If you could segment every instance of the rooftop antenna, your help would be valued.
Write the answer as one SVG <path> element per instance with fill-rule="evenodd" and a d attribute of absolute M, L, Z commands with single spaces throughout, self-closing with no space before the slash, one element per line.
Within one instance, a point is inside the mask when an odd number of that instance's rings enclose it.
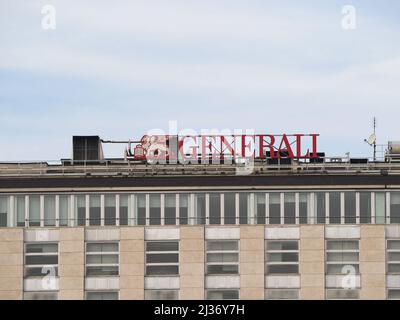
<path fill-rule="evenodd" d="M 373 120 L 373 132 L 369 137 L 368 139 L 365 139 L 363 140 L 371 146 L 373 146 L 373 161 L 376 162 L 376 117 L 374 117 Z"/>

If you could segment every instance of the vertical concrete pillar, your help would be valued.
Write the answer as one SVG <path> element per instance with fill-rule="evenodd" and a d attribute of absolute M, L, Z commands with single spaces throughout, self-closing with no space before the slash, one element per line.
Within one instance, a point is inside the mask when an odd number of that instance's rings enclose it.
<path fill-rule="evenodd" d="M 265 268 L 264 257 L 265 255 L 264 250 L 264 236 L 265 230 L 264 226 L 240 226 L 240 281 L 241 285 L 240 294 L 240 299 L 247 300 L 263 300 L 265 292 L 265 277 L 264 272 Z"/>
<path fill-rule="evenodd" d="M 133 226 L 131 227 L 122 227 L 120 231 L 120 300 L 144 300 L 144 284 L 145 262 L 145 252 L 144 231 L 144 227 Z"/>
<path fill-rule="evenodd" d="M 181 226 L 180 231 L 180 254 L 179 258 L 180 262 L 180 300 L 200 300 L 204 299 L 205 290 L 204 286 L 205 262 L 204 226 Z"/>
<path fill-rule="evenodd" d="M 84 290 L 85 246 L 84 227 L 78 227 L 76 228 L 60 228 L 59 253 L 59 300 L 80 300 L 84 299 Z"/>
<path fill-rule="evenodd" d="M 0 231 L 0 300 L 19 300 L 23 298 L 23 229 L 11 228 L 2 228 Z"/>
<path fill-rule="evenodd" d="M 305 225 L 300 227 L 300 255 L 299 257 L 301 281 L 300 299 L 317 300 L 325 299 L 325 241 L 324 226 L 318 225 Z"/>
<path fill-rule="evenodd" d="M 385 299 L 386 297 L 385 268 L 386 270 L 385 261 L 385 253 L 386 249 L 385 240 L 385 225 L 361 225 L 360 257 L 361 289 L 360 296 L 361 299 Z"/>

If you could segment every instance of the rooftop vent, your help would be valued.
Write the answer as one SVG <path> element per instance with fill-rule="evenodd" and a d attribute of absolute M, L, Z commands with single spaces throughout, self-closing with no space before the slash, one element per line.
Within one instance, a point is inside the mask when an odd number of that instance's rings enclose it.
<path fill-rule="evenodd" d="M 99 136 L 73 136 L 73 162 L 97 162 L 104 159 L 101 141 Z"/>

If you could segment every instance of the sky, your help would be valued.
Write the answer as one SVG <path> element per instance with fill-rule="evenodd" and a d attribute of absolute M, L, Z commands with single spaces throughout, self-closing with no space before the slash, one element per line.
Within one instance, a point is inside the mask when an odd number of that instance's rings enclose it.
<path fill-rule="evenodd" d="M 400 140 L 400 0 L 344 0 L 316 1 L 284 0 L 280 1 L 258 0 L 168 0 L 124 1 L 86 0 L 74 1 L 44 0 L 0 0 L 0 161 L 53 160 L 72 157 L 72 135 L 99 135 L 104 139 L 138 139 L 152 129 L 168 130 L 168 121 L 177 121 L 178 130 L 189 128 L 199 131 L 203 129 L 251 129 L 259 133 L 320 133 L 319 149 L 330 155 L 372 156 L 372 148 L 363 141 L 372 133 L 372 117 L 377 116 L 377 144 L 385 144 L 390 140 Z M 42 8 L 47 5 L 55 7 L 56 29 L 42 29 Z M 356 29 L 346 29 L 341 25 L 345 15 L 341 10 L 346 4 L 355 7 Z M 106 157 L 123 157 L 123 145 L 105 145 Z"/>

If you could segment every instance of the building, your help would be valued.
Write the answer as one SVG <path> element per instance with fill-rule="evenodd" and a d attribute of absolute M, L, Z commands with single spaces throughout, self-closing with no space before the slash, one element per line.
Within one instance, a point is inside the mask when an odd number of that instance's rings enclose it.
<path fill-rule="evenodd" d="M 73 158 L 56 163 L 0 163 L 0 299 L 339 299 L 400 299 L 400 165 L 393 150 L 383 161 L 369 161 L 361 159 L 318 157 L 303 160 L 286 157 L 255 161 L 250 174 L 237 175 L 238 164 L 154 164 L 126 159 L 103 159 L 99 137 L 75 137 Z"/>

